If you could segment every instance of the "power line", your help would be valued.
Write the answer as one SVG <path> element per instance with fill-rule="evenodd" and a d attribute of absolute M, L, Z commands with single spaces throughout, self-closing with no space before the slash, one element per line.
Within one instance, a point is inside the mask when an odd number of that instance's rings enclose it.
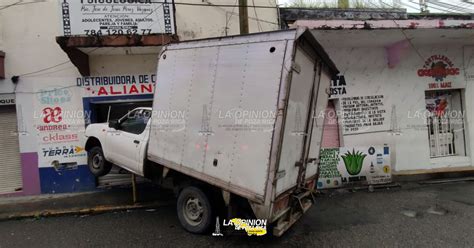
<path fill-rule="evenodd" d="M 255 1 L 253 0 L 252 1 L 254 8 L 253 8 L 255 16 L 257 19 L 257 25 L 260 32 L 264 31 L 263 30 L 263 29 L 260 23 L 258 16 L 257 11 L 255 7 Z"/>
<path fill-rule="evenodd" d="M 392 19 L 392 20 L 394 23 L 399 29 L 404 36 L 407 41 L 410 45 L 415 51 L 422 61 L 424 61 L 424 58 L 416 47 L 408 36 L 405 32 L 396 21 L 397 20 Z M 383 0 L 380 0 L 381 3 L 387 6 L 389 6 L 393 8 L 394 7 L 390 5 L 385 3 Z M 393 15 L 394 14 L 387 11 L 386 12 L 387 15 L 392 15 L 392 17 L 396 17 Z M 370 5 L 371 3 L 374 7 L 374 5 L 369 1 Z"/>
<path fill-rule="evenodd" d="M 0 6 L 0 10 L 4 10 L 5 9 L 16 6 L 32 4 L 41 3 L 45 2 L 45 0 L 38 0 L 36 1 L 30 2 L 26 2 L 18 1 L 12 4 L 9 4 Z"/>

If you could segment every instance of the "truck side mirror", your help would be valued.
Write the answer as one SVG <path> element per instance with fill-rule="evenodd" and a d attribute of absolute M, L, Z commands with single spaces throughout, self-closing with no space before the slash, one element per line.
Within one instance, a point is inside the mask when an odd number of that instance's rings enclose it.
<path fill-rule="evenodd" d="M 112 128 L 116 129 L 117 131 L 120 127 L 120 124 L 118 120 L 110 120 L 109 123 L 109 127 Z"/>

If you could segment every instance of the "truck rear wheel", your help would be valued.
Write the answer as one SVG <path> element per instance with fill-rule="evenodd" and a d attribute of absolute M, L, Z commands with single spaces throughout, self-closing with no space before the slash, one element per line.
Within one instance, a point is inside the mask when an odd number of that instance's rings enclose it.
<path fill-rule="evenodd" d="M 88 165 L 90 170 L 94 176 L 98 177 L 103 176 L 109 173 L 112 167 L 112 164 L 105 160 L 105 158 L 101 147 L 97 146 L 92 148 L 88 151 Z"/>
<path fill-rule="evenodd" d="M 198 188 L 193 186 L 190 186 L 183 189 L 179 194 L 177 201 L 177 210 L 178 218 L 182 226 L 188 231 L 192 233 L 202 234 L 208 231 L 212 223 L 212 208 L 209 199 L 208 195 Z"/>

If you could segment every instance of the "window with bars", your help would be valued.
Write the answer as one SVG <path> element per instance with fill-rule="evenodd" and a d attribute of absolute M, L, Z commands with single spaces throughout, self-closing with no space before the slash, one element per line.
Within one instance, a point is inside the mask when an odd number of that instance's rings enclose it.
<path fill-rule="evenodd" d="M 464 118 L 465 114 L 463 110 L 462 101 L 462 92 L 459 90 L 450 90 L 448 91 L 429 91 L 425 93 L 425 98 L 427 113 L 426 117 L 430 150 L 430 156 L 433 158 L 437 157 L 458 156 L 465 156 L 465 139 L 464 135 L 465 131 Z"/>

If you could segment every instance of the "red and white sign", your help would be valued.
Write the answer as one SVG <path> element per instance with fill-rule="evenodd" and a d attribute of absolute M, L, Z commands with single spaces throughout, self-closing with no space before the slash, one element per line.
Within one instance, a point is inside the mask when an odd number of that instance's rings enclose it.
<path fill-rule="evenodd" d="M 428 89 L 438 89 L 455 88 L 453 80 L 461 74 L 460 68 L 456 67 L 454 63 L 445 55 L 433 55 L 424 62 L 423 68 L 418 69 L 417 74 L 418 76 L 423 78 L 426 77 L 431 79 L 432 81 L 428 83 Z"/>

